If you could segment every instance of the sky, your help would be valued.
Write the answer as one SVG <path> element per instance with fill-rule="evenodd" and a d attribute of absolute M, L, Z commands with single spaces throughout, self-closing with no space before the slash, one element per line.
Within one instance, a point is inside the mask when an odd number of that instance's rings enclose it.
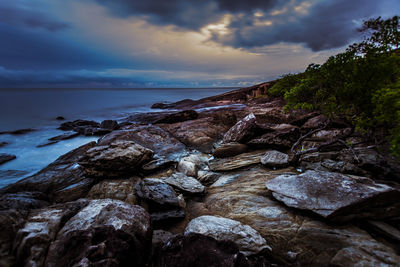
<path fill-rule="evenodd" d="M 311 63 L 322 63 L 330 56 L 343 51 L 349 44 L 359 40 L 360 36 L 357 30 L 365 19 L 380 17 L 387 18 L 400 14 L 400 0 L 168 0 L 0 0 L 0 88 L 27 87 L 65 88 L 164 87 L 243 87 L 274 79 L 284 74 L 302 71 Z"/>

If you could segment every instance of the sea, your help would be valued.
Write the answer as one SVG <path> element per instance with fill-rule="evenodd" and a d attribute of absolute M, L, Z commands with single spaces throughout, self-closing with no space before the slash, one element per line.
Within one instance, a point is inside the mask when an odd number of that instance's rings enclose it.
<path fill-rule="evenodd" d="M 134 89 L 0 89 L 0 132 L 24 129 L 33 129 L 35 130 L 21 135 L 0 134 L 0 143 L 7 142 L 5 146 L 0 147 L 0 153 L 13 154 L 18 158 L 0 165 L 0 188 L 34 174 L 55 160 L 60 156 L 82 145 L 92 141 L 96 141 L 99 137 L 87 137 L 81 136 L 68 140 L 64 140 L 52 145 L 38 148 L 37 146 L 46 143 L 49 138 L 65 133 L 57 129 L 62 122 L 81 119 L 100 121 L 107 119 L 122 121 L 128 116 L 139 113 L 163 111 L 159 109 L 151 109 L 151 105 L 157 102 L 174 102 L 185 99 L 191 99 L 195 100 L 233 90 L 236 88 L 197 88 L 155 89 L 151 88 L 139 89 Z M 56 120 L 60 116 L 65 117 L 64 121 Z"/>

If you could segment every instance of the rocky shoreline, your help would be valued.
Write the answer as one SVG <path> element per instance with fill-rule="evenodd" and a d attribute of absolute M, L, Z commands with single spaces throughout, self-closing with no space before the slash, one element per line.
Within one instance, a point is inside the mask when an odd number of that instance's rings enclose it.
<path fill-rule="evenodd" d="M 166 111 L 129 116 L 121 125 L 110 120 L 100 123 L 82 120 L 64 123 L 60 126 L 67 133 L 48 141 L 57 142 L 81 134 L 102 136 L 98 141 L 86 144 L 64 155 L 36 174 L 0 190 L 0 266 L 295 266 L 400 266 L 400 168 L 398 162 L 383 151 L 374 141 L 357 132 L 344 120 L 333 120 L 315 112 L 295 111 L 283 112 L 284 103 L 283 99 L 263 97 L 272 83 L 266 83 L 195 101 L 186 100 L 175 103 L 158 103 L 152 106 Z"/>

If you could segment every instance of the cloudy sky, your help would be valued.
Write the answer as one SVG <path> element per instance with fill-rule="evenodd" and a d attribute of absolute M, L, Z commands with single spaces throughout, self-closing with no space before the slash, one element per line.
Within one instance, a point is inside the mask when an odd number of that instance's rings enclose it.
<path fill-rule="evenodd" d="M 365 19 L 381 16 L 386 18 L 400 13 L 400 0 L 394 0 L 168 0 L 0 0 L 0 87 L 199 87 L 222 86 L 245 86 L 273 79 L 283 74 L 301 71 L 310 63 L 321 63 L 329 56 L 344 50 L 346 46 L 357 39 L 356 30 Z"/>

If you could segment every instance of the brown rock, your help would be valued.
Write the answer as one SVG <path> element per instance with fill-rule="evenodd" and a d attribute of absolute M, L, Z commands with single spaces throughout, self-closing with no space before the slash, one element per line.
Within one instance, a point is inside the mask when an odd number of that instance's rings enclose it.
<path fill-rule="evenodd" d="M 215 159 L 210 161 L 210 169 L 213 171 L 225 171 L 237 169 L 255 164 L 261 163 L 260 162 L 261 158 L 265 153 L 265 151 L 253 151 L 255 152 L 244 153 L 231 158 Z"/>
<path fill-rule="evenodd" d="M 154 122 L 156 124 L 166 123 L 169 124 L 186 121 L 189 120 L 194 120 L 198 118 L 198 114 L 196 111 L 192 110 L 186 110 L 176 113 L 167 115 L 164 117 L 159 119 Z"/>
<path fill-rule="evenodd" d="M 236 155 L 244 153 L 248 151 L 248 146 L 244 144 L 236 143 L 225 143 L 215 149 L 213 153 L 213 156 L 217 158 L 223 158 L 236 156 Z"/>
<path fill-rule="evenodd" d="M 225 133 L 223 140 L 224 143 L 237 142 L 244 142 L 250 139 L 254 134 L 254 133 L 256 126 L 256 119 L 255 114 L 251 113 L 238 122 L 231 128 L 230 128 L 228 132 Z"/>
<path fill-rule="evenodd" d="M 87 195 L 87 198 L 92 199 L 114 199 L 123 201 L 132 205 L 137 204 L 136 196 L 134 188 L 135 184 L 138 182 L 138 178 L 136 179 L 110 180 L 101 181 L 101 182 L 93 186 Z"/>

